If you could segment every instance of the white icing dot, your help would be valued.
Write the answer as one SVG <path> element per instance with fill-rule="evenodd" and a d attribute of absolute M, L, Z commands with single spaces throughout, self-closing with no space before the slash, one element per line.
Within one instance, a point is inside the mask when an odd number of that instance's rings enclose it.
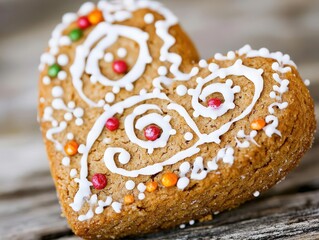
<path fill-rule="evenodd" d="M 187 87 L 183 85 L 179 85 L 176 89 L 176 93 L 180 96 L 184 96 L 187 92 Z"/>
<path fill-rule="evenodd" d="M 177 188 L 181 190 L 183 190 L 188 186 L 190 182 L 189 178 L 185 177 L 183 177 L 179 179 L 177 183 Z"/>
<path fill-rule="evenodd" d="M 145 95 L 147 93 L 146 89 L 141 89 L 139 94 L 141 95 Z"/>
<path fill-rule="evenodd" d="M 110 103 L 114 102 L 115 98 L 115 95 L 112 93 L 107 93 L 105 97 L 106 102 Z"/>
<path fill-rule="evenodd" d="M 42 80 L 43 84 L 48 85 L 51 83 L 51 79 L 47 76 L 45 76 L 45 78 L 44 76 Z"/>
<path fill-rule="evenodd" d="M 127 190 L 133 190 L 135 188 L 135 184 L 134 181 L 130 180 L 128 180 L 125 184 L 125 186 Z"/>
<path fill-rule="evenodd" d="M 114 94 L 116 94 L 120 92 L 120 87 L 118 86 L 114 86 L 112 90 Z"/>
<path fill-rule="evenodd" d="M 144 17 L 144 19 L 145 23 L 150 24 L 154 22 L 154 15 L 150 13 L 147 13 Z"/>
<path fill-rule="evenodd" d="M 161 76 L 165 76 L 167 73 L 167 68 L 164 66 L 160 66 L 158 69 L 158 74 Z"/>
<path fill-rule="evenodd" d="M 118 57 L 123 58 L 125 58 L 127 54 L 127 50 L 124 48 L 119 48 L 117 52 Z"/>
<path fill-rule="evenodd" d="M 82 154 L 85 152 L 86 148 L 84 144 L 81 144 L 78 148 L 78 152 Z"/>
<path fill-rule="evenodd" d="M 171 129 L 173 130 L 170 130 L 169 134 L 171 135 L 175 135 L 177 133 L 175 129 Z"/>
<path fill-rule="evenodd" d="M 126 90 L 128 91 L 132 91 L 134 88 L 133 84 L 127 84 L 125 87 Z"/>
<path fill-rule="evenodd" d="M 44 103 L 45 101 L 46 100 L 42 97 L 39 99 L 40 103 Z"/>
<path fill-rule="evenodd" d="M 52 91 L 52 96 L 55 97 L 61 97 L 63 94 L 63 89 L 59 86 L 57 86 L 53 88 Z"/>
<path fill-rule="evenodd" d="M 113 209 L 116 213 L 120 213 L 121 212 L 122 204 L 118 202 L 113 202 L 111 205 Z"/>
<path fill-rule="evenodd" d="M 114 57 L 112 53 L 106 53 L 104 57 L 104 61 L 109 63 L 113 61 L 114 59 Z"/>
<path fill-rule="evenodd" d="M 70 164 L 70 158 L 68 157 L 64 157 L 62 160 L 62 164 L 65 166 L 69 166 Z"/>
<path fill-rule="evenodd" d="M 70 172 L 70 177 L 73 178 L 77 175 L 77 170 L 76 169 L 72 169 Z"/>
<path fill-rule="evenodd" d="M 208 64 L 206 60 L 200 60 L 199 63 L 199 67 L 204 68 L 205 68 L 209 65 Z"/>
<path fill-rule="evenodd" d="M 138 195 L 138 199 L 141 200 L 145 199 L 145 194 L 143 193 L 139 193 Z"/>
<path fill-rule="evenodd" d="M 64 118 L 66 121 L 70 121 L 74 118 L 73 117 L 72 113 L 68 112 L 64 114 Z"/>
<path fill-rule="evenodd" d="M 68 107 L 72 109 L 76 108 L 75 107 L 75 102 L 73 101 L 71 101 L 68 103 Z"/>
<path fill-rule="evenodd" d="M 138 190 L 143 193 L 144 191 L 145 193 L 146 187 L 143 183 L 139 183 L 137 187 Z"/>
<path fill-rule="evenodd" d="M 65 71 L 61 71 L 57 74 L 59 75 L 57 76 L 59 80 L 63 81 L 64 80 L 67 78 L 67 73 Z"/>
<path fill-rule="evenodd" d="M 84 123 L 82 118 L 77 118 L 75 122 L 76 125 L 79 126 L 83 125 L 83 123 Z"/>
<path fill-rule="evenodd" d="M 184 137 L 186 141 L 189 141 L 193 139 L 193 134 L 190 132 L 186 132 L 188 133 L 185 133 Z"/>
<path fill-rule="evenodd" d="M 181 164 L 179 168 L 180 172 L 180 176 L 182 177 L 186 175 L 186 173 L 188 173 L 190 169 L 190 164 L 189 162 L 185 162 Z"/>
<path fill-rule="evenodd" d="M 69 59 L 67 55 L 66 54 L 63 54 L 59 55 L 57 60 L 58 64 L 62 66 L 66 66 L 69 62 Z"/>
<path fill-rule="evenodd" d="M 72 44 L 72 43 L 71 39 L 67 36 L 62 36 L 59 40 L 59 46 L 68 46 Z"/>
<path fill-rule="evenodd" d="M 84 114 L 84 110 L 83 109 L 79 107 L 80 108 L 76 108 L 73 113 L 76 118 L 81 118 Z"/>
<path fill-rule="evenodd" d="M 52 120 L 52 125 L 53 127 L 57 127 L 58 125 L 58 121 L 54 120 L 53 122 Z"/>
<path fill-rule="evenodd" d="M 190 225 L 194 225 L 195 223 L 195 221 L 194 220 L 190 220 L 189 223 Z"/>
<path fill-rule="evenodd" d="M 68 141 L 69 140 L 73 140 L 74 138 L 74 137 L 73 133 L 68 133 L 67 136 Z"/>
<path fill-rule="evenodd" d="M 257 197 L 261 194 L 259 193 L 261 192 L 257 191 L 253 193 L 254 197 Z"/>

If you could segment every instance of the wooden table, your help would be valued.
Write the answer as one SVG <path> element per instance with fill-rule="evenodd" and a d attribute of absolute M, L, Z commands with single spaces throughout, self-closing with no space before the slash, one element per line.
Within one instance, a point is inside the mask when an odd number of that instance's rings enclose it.
<path fill-rule="evenodd" d="M 0 21 L 5 24 L 0 25 L 0 171 L 0 240 L 29 239 L 77 239 L 69 229 L 65 220 L 60 217 L 60 209 L 49 171 L 44 149 L 36 121 L 37 67 L 41 51 L 45 48 L 51 30 L 64 12 L 73 10 L 83 1 L 61 0 L 48 1 L 34 0 L 0 0 Z M 312 81 L 310 88 L 312 95 L 317 103 L 315 112 L 319 112 L 319 1 L 312 0 L 269 0 L 265 1 L 247 0 L 243 1 L 191 0 L 166 0 L 165 3 L 173 9 L 194 40 L 204 57 L 212 56 L 214 52 L 226 52 L 230 49 L 236 49 L 249 42 L 255 49 L 265 46 L 273 50 L 280 50 L 290 54 L 297 64 L 302 75 Z M 318 133 L 312 150 L 305 156 L 300 166 L 283 181 L 267 193 L 235 210 L 217 215 L 210 221 L 145 237 L 140 239 L 307 239 L 319 239 L 319 135 Z"/>

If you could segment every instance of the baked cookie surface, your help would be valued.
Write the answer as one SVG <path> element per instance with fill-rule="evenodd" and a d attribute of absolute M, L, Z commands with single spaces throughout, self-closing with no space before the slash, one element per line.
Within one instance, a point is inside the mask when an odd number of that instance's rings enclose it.
<path fill-rule="evenodd" d="M 77 13 L 67 13 L 52 34 L 47 52 L 42 55 L 40 69 L 39 117 L 52 173 L 63 212 L 74 232 L 85 239 L 108 239 L 149 232 L 176 226 L 185 222 L 199 219 L 214 212 L 219 212 L 233 208 L 265 191 L 286 176 L 289 171 L 295 167 L 312 144 L 315 128 L 314 106 L 308 91 L 289 56 L 279 52 L 271 53 L 266 49 L 252 50 L 248 45 L 235 52 L 231 51 L 225 56 L 217 53 L 212 59 L 199 61 L 198 54 L 191 41 L 181 28 L 176 17 L 159 2 L 135 1 L 85 3 Z"/>

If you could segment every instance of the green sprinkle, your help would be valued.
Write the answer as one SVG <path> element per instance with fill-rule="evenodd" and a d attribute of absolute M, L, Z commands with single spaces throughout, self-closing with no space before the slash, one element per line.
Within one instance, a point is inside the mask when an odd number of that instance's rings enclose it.
<path fill-rule="evenodd" d="M 61 67 L 57 64 L 54 64 L 50 66 L 48 70 L 48 74 L 49 76 L 55 78 L 53 77 L 57 77 L 59 72 L 61 71 Z"/>
<path fill-rule="evenodd" d="M 83 31 L 80 29 L 75 29 L 73 30 L 69 33 L 69 35 L 70 39 L 74 42 L 79 40 L 83 35 Z"/>

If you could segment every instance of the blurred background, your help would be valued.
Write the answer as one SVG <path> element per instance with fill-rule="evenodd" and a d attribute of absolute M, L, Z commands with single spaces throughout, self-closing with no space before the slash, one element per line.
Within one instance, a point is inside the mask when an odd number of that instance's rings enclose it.
<path fill-rule="evenodd" d="M 84 0 L 0 0 L 0 147 L 0 196 L 23 193 L 29 191 L 41 191 L 53 187 L 49 172 L 48 165 L 36 118 L 38 71 L 39 58 L 46 46 L 51 32 L 56 24 L 60 22 L 62 16 L 65 12 L 77 10 Z M 210 58 L 217 52 L 226 53 L 230 50 L 235 50 L 248 43 L 254 48 L 268 47 L 272 52 L 279 50 L 290 55 L 297 64 L 303 77 L 312 81 L 311 92 L 318 102 L 319 98 L 319 0 L 269 0 L 265 1 L 247 0 L 162 0 L 165 4 L 175 12 L 184 28 L 195 42 L 203 58 Z M 6 213 L 3 204 L 0 208 L 0 215 Z M 4 230 L 3 224 L 0 228 L 0 232 Z M 308 169 L 310 175 L 319 173 L 313 173 Z"/>

